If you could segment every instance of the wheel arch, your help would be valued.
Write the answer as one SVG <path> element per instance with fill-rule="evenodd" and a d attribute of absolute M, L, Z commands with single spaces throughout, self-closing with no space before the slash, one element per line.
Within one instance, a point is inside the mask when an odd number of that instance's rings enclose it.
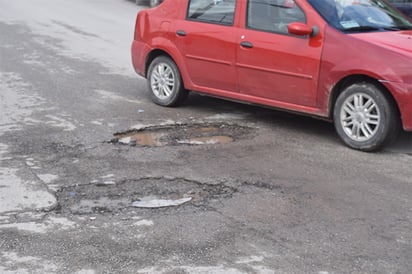
<path fill-rule="evenodd" d="M 145 62 L 145 72 L 144 74 L 146 78 L 147 76 L 148 70 L 150 65 L 153 60 L 159 56 L 165 56 L 171 59 L 176 65 L 180 73 L 181 79 L 184 87 L 187 88 L 187 84 L 189 83 L 190 84 L 191 83 L 189 78 L 187 78 L 187 72 L 181 60 L 179 60 L 180 55 L 174 55 L 165 50 L 161 49 L 154 49 L 148 54 L 147 54 Z M 177 56 L 177 58 L 174 57 Z"/>
<path fill-rule="evenodd" d="M 334 88 L 334 92 L 331 93 L 330 116 L 335 126 L 336 131 L 343 142 L 349 147 L 363 151 L 371 152 L 379 150 L 396 139 L 401 128 L 402 119 L 400 113 L 400 109 L 394 97 L 388 87 L 382 82 L 372 77 L 364 75 L 354 75 L 346 77 L 337 83 Z M 354 102 L 347 103 L 347 99 L 354 100 L 351 96 L 359 96 L 362 92 L 369 98 L 367 102 L 362 102 L 362 99 L 358 99 L 358 103 Z M 345 106 L 345 104 L 351 104 L 351 106 Z M 371 104 L 370 98 L 373 100 Z M 378 110 L 383 112 L 376 112 Z"/>
<path fill-rule="evenodd" d="M 348 87 L 353 84 L 362 82 L 366 82 L 374 85 L 378 88 L 383 91 L 385 96 L 390 100 L 392 104 L 395 108 L 400 120 L 401 118 L 400 109 L 393 95 L 387 87 L 382 83 L 378 80 L 374 78 L 367 75 L 357 74 L 359 75 L 350 75 L 343 78 L 334 86 L 331 92 L 329 99 L 329 106 L 328 113 L 329 113 L 328 117 L 333 120 L 333 115 L 336 101 L 340 94 Z"/>
<path fill-rule="evenodd" d="M 145 75 L 147 78 L 147 75 L 149 67 L 153 60 L 159 56 L 166 56 L 174 60 L 172 56 L 165 51 L 164 50 L 156 49 L 154 50 L 153 50 L 147 55 L 145 63 Z"/>

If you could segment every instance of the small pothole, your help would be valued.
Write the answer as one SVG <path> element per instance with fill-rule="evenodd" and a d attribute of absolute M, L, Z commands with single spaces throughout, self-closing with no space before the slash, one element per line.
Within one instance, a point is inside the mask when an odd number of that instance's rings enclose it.
<path fill-rule="evenodd" d="M 165 146 L 188 145 L 195 145 L 226 144 L 239 139 L 250 133 L 251 129 L 243 126 L 226 124 L 183 124 L 181 125 L 159 126 L 144 128 L 144 129 L 121 132 L 114 134 L 115 138 L 111 140 L 112 143 L 136 146 L 141 146 L 158 147 Z"/>
<path fill-rule="evenodd" d="M 210 200 L 229 197 L 235 192 L 235 189 L 224 185 L 206 185 L 195 181 L 177 178 L 178 179 L 154 178 L 145 178 L 136 180 L 126 180 L 113 184 L 92 184 L 64 187 L 57 192 L 57 198 L 59 205 L 59 211 L 63 213 L 80 214 L 116 212 L 137 208 L 132 205 L 137 201 L 141 201 L 148 202 L 148 198 L 155 202 L 170 201 L 178 201 L 185 199 L 185 205 L 200 206 L 206 206 Z"/>

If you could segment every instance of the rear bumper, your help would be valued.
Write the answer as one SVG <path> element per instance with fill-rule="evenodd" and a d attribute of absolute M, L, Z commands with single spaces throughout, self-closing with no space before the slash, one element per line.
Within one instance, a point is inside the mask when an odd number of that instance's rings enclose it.
<path fill-rule="evenodd" d="M 144 77 L 146 77 L 146 61 L 149 51 L 150 53 L 150 49 L 147 45 L 147 44 L 142 41 L 133 40 L 131 48 L 132 64 L 136 73 Z"/>

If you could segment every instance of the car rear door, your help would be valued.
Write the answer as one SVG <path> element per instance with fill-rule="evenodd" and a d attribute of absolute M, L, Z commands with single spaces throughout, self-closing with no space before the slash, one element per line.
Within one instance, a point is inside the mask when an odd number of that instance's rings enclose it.
<path fill-rule="evenodd" d="M 235 63 L 236 45 L 236 36 L 233 31 L 234 17 L 237 0 L 190 0 L 188 9 L 185 20 L 176 21 L 176 38 L 175 43 L 183 58 L 191 81 L 192 87 L 188 82 L 190 88 L 200 91 L 206 91 L 210 93 L 220 94 L 223 92 L 237 92 Z"/>
<path fill-rule="evenodd" d="M 292 0 L 247 0 L 245 21 L 246 21 L 245 29 L 239 36 L 237 52 L 237 68 L 240 93 L 278 102 L 312 107 L 316 105 L 317 89 L 317 82 L 322 48 L 319 43 L 314 43 L 310 37 L 304 36 L 295 36 L 288 33 L 287 25 L 292 22 L 306 22 L 305 12 Z"/>

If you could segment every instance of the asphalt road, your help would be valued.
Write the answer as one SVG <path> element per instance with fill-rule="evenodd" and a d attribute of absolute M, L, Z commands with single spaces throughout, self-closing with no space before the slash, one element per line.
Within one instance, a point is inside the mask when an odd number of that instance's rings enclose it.
<path fill-rule="evenodd" d="M 0 273 L 343 273 L 410 273 L 412 266 L 412 133 L 403 133 L 396 143 L 379 153 L 364 153 L 349 149 L 340 143 L 331 124 L 310 118 L 191 94 L 187 102 L 180 108 L 162 108 L 151 103 L 146 96 L 146 81 L 134 74 L 130 59 L 130 47 L 136 13 L 140 8 L 131 1 L 117 0 L 36 0 L 0 0 Z"/>

